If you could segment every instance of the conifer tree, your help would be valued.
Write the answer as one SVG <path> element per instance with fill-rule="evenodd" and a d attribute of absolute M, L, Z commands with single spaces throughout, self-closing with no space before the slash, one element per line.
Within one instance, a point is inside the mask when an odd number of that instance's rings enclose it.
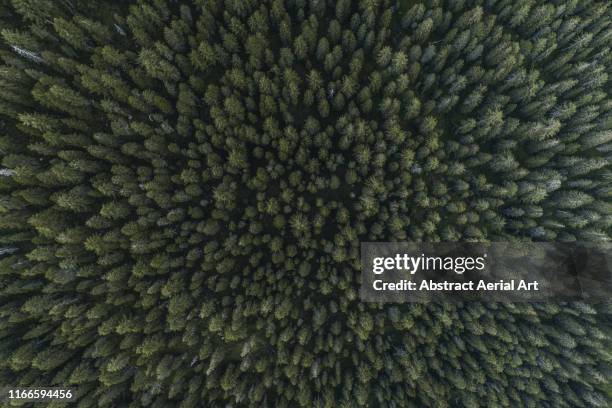
<path fill-rule="evenodd" d="M 421 0 L 201 0 L 62 1 L 5 0 L 0 3 L 0 303 L 0 384 L 76 388 L 76 406 L 393 407 L 605 407 L 611 405 L 610 305 L 582 303 L 475 303 L 373 304 L 359 301 L 360 241 L 610 241 L 612 224 L 610 161 L 611 144 L 609 86 L 612 5 L 602 0 Z"/>

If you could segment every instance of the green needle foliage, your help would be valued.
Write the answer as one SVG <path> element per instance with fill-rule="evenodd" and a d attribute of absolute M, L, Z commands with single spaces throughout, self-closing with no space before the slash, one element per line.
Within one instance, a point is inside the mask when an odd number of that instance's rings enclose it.
<path fill-rule="evenodd" d="M 70 386 L 78 389 L 77 407 L 480 407 L 610 407 L 609 380 L 611 372 L 610 305 L 565 304 L 367 304 L 359 301 L 361 241 L 610 240 L 612 229 L 611 193 L 612 105 L 609 97 L 612 35 L 612 6 L 608 1 L 566 0 L 391 1 L 387 0 L 153 0 L 145 1 L 1 0 L 0 99 L 0 384 L 27 386 Z"/>

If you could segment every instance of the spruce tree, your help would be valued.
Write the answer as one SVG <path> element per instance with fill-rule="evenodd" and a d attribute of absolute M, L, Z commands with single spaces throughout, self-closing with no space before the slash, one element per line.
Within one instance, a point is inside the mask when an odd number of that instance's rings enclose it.
<path fill-rule="evenodd" d="M 612 6 L 600 0 L 419 0 L 202 0 L 62 1 L 4 0 L 0 2 L 1 35 L 0 64 L 0 384 L 76 388 L 76 406 L 337 407 L 605 407 L 611 404 L 610 304 L 564 303 L 467 303 L 378 304 L 359 301 L 360 241 L 609 241 L 612 231 L 609 80 Z"/>

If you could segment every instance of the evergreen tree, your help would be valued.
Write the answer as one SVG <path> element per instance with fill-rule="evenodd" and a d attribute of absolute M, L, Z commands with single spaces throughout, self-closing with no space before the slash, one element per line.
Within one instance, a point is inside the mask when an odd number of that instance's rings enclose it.
<path fill-rule="evenodd" d="M 609 84 L 612 6 L 603 0 L 468 0 L 346 0 L 84 1 L 16 0 L 0 2 L 0 159 L 0 383 L 18 386 L 75 386 L 78 390 L 76 406 L 395 407 L 605 407 L 610 405 L 610 304 L 564 303 L 472 303 L 371 304 L 359 300 L 360 241 L 399 241 L 610 240 L 612 229 Z"/>

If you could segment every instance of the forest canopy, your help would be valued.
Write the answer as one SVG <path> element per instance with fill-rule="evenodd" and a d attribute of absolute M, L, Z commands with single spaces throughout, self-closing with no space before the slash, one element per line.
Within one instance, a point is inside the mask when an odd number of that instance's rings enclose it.
<path fill-rule="evenodd" d="M 610 407 L 612 305 L 582 303 L 476 303 L 376 304 L 359 301 L 360 241 L 609 241 L 612 230 L 612 123 L 609 75 L 611 69 L 612 5 L 606 1 L 576 0 L 272 0 L 152 0 L 146 1 L 0 0 L 0 385 L 74 387 L 78 407 L 442 407 Z"/>

